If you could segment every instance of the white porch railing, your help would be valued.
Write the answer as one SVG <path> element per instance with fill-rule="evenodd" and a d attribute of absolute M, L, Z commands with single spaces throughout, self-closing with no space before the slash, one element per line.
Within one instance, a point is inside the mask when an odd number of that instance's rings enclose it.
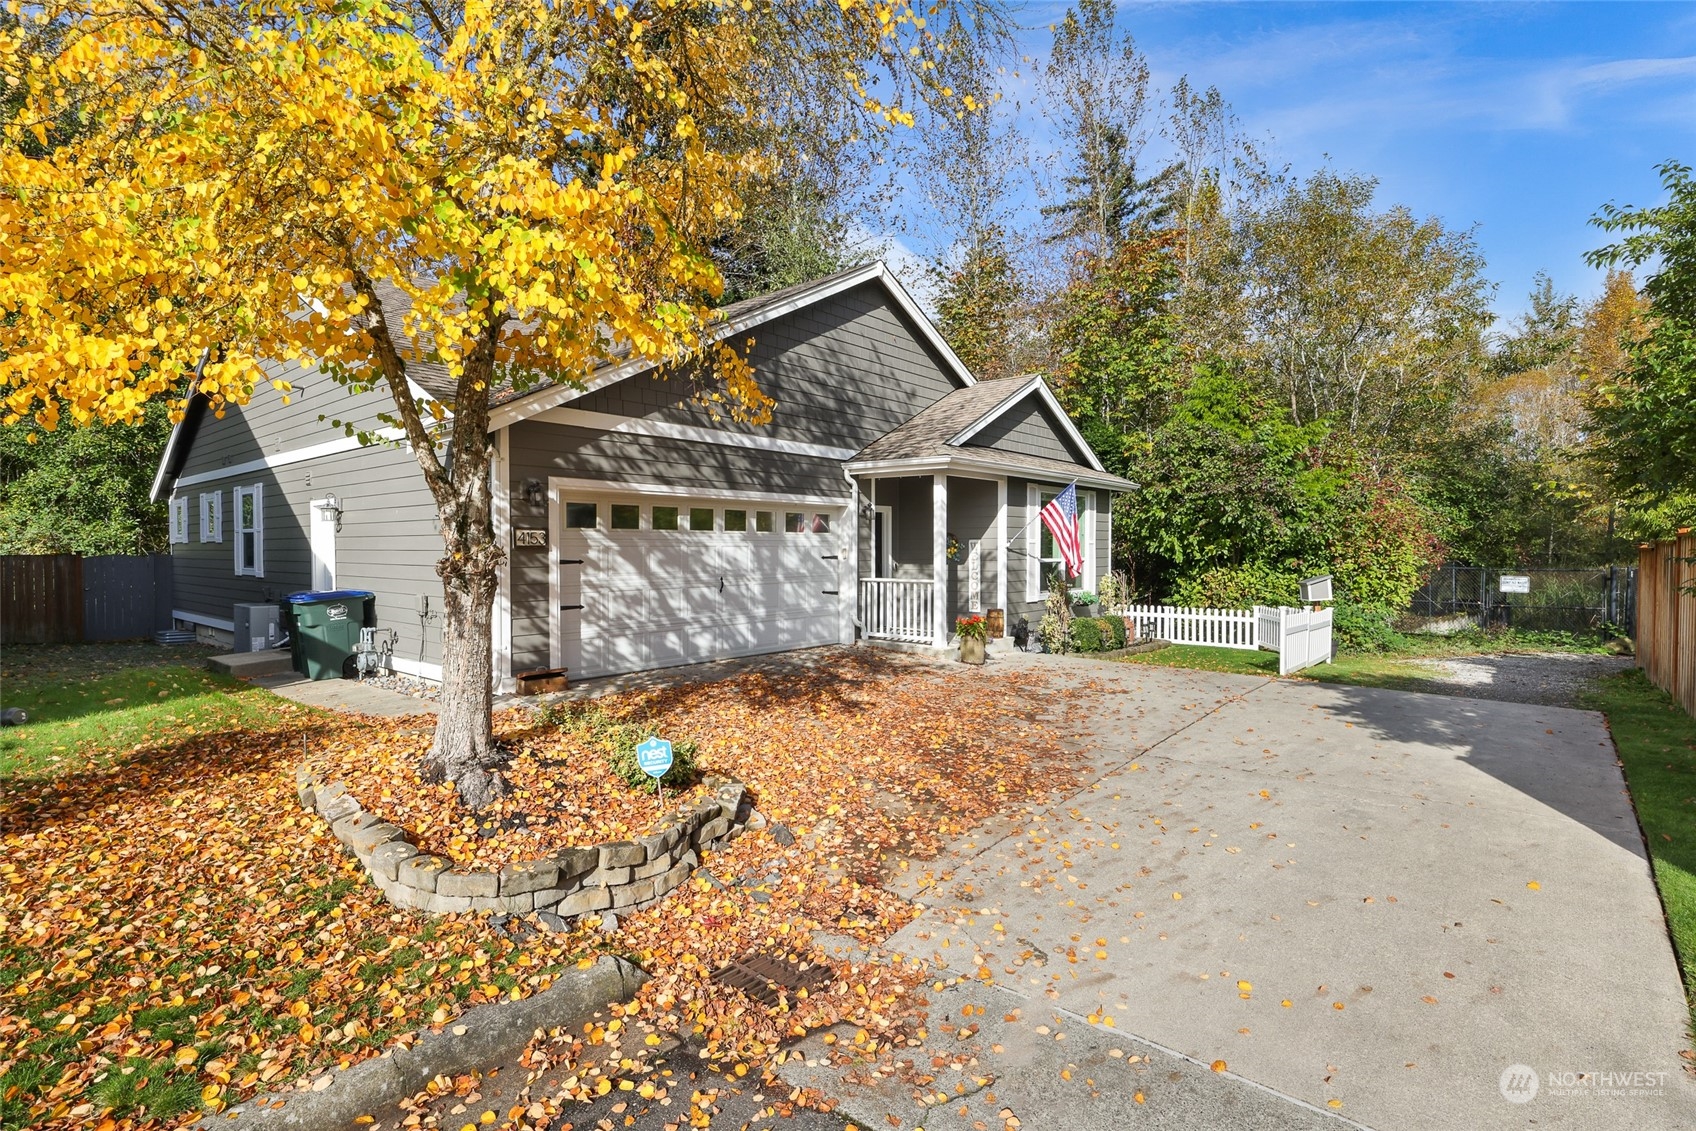
<path fill-rule="evenodd" d="M 1207 645 L 1250 650 L 1258 648 L 1261 642 L 1257 634 L 1257 616 L 1255 611 L 1164 606 L 1133 605 L 1126 608 L 1123 615 L 1135 618 L 1138 640 L 1154 639 L 1175 643 Z"/>
<path fill-rule="evenodd" d="M 931 581 L 884 578 L 862 578 L 859 582 L 859 604 L 861 623 L 865 637 L 925 644 L 932 643 L 936 631 L 934 608 L 935 587 Z"/>

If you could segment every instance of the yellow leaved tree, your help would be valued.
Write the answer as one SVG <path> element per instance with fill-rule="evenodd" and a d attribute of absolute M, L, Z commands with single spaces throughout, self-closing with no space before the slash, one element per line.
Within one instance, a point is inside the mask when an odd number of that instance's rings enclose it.
<path fill-rule="evenodd" d="M 951 97 L 947 75 L 973 63 L 929 31 L 941 5 L 915 8 L 911 0 L 62 0 L 12 4 L 0 28 L 0 68 L 8 111 L 0 153 L 0 392 L 6 421 L 133 421 L 149 400 L 204 394 L 215 411 L 270 384 L 262 362 L 305 360 L 344 382 L 384 388 L 440 512 L 445 616 L 441 712 L 427 771 L 455 782 L 465 803 L 480 808 L 504 790 L 491 737 L 490 613 L 502 552 L 491 530 L 489 393 L 542 379 L 574 381 L 615 356 L 689 368 L 738 419 L 762 421 L 771 409 L 748 366 L 714 336 L 710 304 L 722 287 L 708 245 L 738 220 L 741 188 L 785 157 L 768 143 L 806 121 L 813 136 L 864 137 Z M 444 366 L 455 385 L 451 400 L 433 404 L 408 378 L 408 366 L 425 360 Z M 962 0 L 967 21 L 992 25 L 991 0 Z M 390 286 L 411 298 L 404 315 L 376 303 Z"/>

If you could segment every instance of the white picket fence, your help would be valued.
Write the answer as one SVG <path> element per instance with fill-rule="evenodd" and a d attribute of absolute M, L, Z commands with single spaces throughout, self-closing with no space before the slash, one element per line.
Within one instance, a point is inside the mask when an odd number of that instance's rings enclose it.
<path fill-rule="evenodd" d="M 1197 644 L 1252 650 L 1259 647 L 1254 613 L 1242 610 L 1140 605 L 1127 606 L 1122 615 L 1135 619 L 1138 640 L 1155 639 L 1174 643 Z"/>
<path fill-rule="evenodd" d="M 1279 674 L 1288 674 L 1331 659 L 1333 640 L 1333 611 L 1329 607 L 1318 610 L 1256 606 L 1250 610 L 1131 605 L 1120 614 L 1134 619 L 1138 640 L 1155 640 L 1251 650 L 1263 648 L 1279 652 Z"/>

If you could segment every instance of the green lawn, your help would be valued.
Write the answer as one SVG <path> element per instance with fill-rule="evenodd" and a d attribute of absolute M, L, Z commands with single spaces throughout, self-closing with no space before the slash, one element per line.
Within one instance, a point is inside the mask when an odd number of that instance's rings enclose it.
<path fill-rule="evenodd" d="M 1156 651 L 1124 657 L 1122 662 L 1273 677 L 1278 675 L 1278 654 L 1274 652 L 1191 645 L 1173 645 Z M 1418 689 L 1430 685 L 1432 672 L 1408 663 L 1404 655 L 1345 654 L 1330 663 L 1303 670 L 1298 677 L 1389 688 Z"/>
<path fill-rule="evenodd" d="M 1582 705 L 1605 713 L 1649 847 L 1653 869 L 1684 978 L 1687 1000 L 1696 1032 L 1696 721 L 1649 681 L 1639 668 L 1598 680 Z"/>
<path fill-rule="evenodd" d="M 24 667 L 7 670 L 3 691 L 5 707 L 21 707 L 29 713 L 28 724 L 0 729 L 0 779 L 39 776 L 106 764 L 113 756 L 143 746 L 205 732 L 269 728 L 283 703 L 269 693 L 231 677 L 187 665 L 161 665 L 113 671 L 79 665 L 68 668 Z"/>

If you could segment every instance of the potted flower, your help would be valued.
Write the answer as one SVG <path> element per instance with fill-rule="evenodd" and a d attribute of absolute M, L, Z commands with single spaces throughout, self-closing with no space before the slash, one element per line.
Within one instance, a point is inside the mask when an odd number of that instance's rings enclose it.
<path fill-rule="evenodd" d="M 1070 596 L 1074 615 L 1079 616 L 1092 617 L 1097 615 L 1097 597 L 1093 592 L 1081 589 L 1071 589 Z"/>
<path fill-rule="evenodd" d="M 983 615 L 973 615 L 957 618 L 955 627 L 960 646 L 959 660 L 969 664 L 981 665 L 985 662 L 987 638 L 987 622 Z"/>

